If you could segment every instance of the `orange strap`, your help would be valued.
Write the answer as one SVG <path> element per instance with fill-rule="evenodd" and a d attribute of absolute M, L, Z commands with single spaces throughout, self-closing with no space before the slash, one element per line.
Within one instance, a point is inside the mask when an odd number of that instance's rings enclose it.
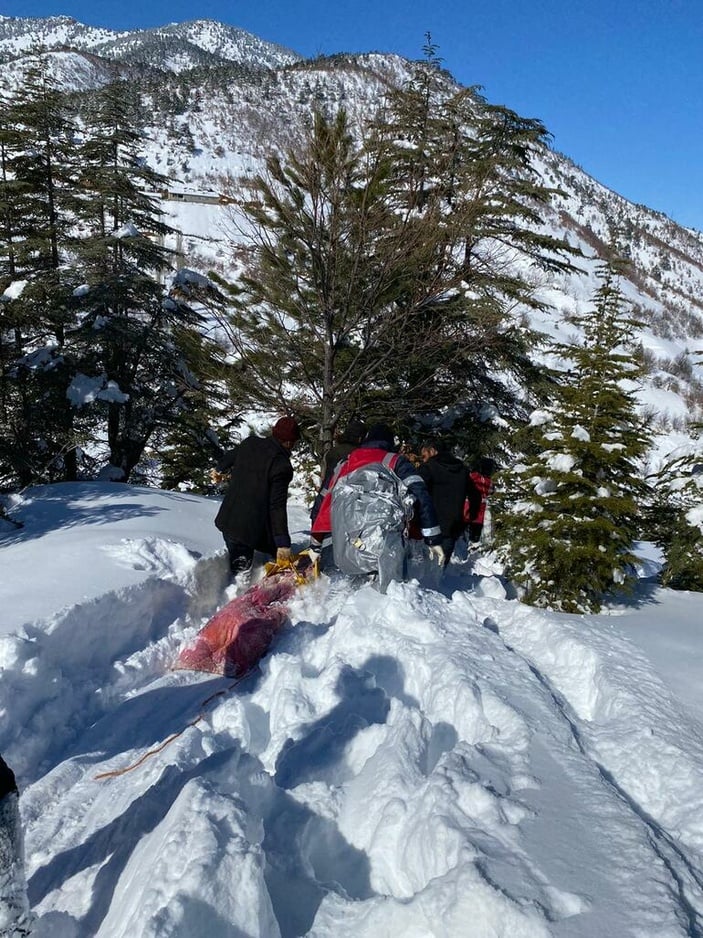
<path fill-rule="evenodd" d="M 159 745 L 143 754 L 138 760 L 123 768 L 97 774 L 93 780 L 99 780 L 121 776 L 143 764 L 148 758 L 160 752 L 181 735 L 189 728 L 195 725 L 206 716 L 205 709 L 211 701 L 228 693 L 249 675 L 253 669 L 251 669 L 222 690 L 215 692 L 203 701 L 200 707 L 200 711 L 196 717 L 185 725 L 182 729 L 170 736 Z"/>

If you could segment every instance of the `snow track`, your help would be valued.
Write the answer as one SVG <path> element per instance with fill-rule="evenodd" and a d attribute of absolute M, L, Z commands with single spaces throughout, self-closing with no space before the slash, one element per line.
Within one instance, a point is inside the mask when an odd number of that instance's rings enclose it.
<path fill-rule="evenodd" d="M 124 538 L 110 548 L 111 559 L 126 570 L 140 567 L 143 580 L 74 605 L 1 641 L 0 707 L 13 716 L 0 727 L 0 747 L 23 779 L 29 892 L 38 920 L 36 938 L 311 937 L 524 938 L 697 938 L 701 933 L 703 745 L 697 723 L 680 710 L 650 664 L 607 619 L 550 615 L 507 601 L 497 578 L 471 576 L 471 563 L 453 564 L 440 592 L 412 583 L 391 585 L 387 595 L 326 578 L 301 590 L 291 604 L 292 626 L 283 631 L 259 669 L 228 693 L 229 680 L 169 669 L 180 648 L 224 599 L 224 558 L 203 558 L 159 538 Z M 180 734 L 133 770 L 98 781 L 96 775 L 127 767 L 173 735 Z M 189 726 L 209 699 L 204 718 Z"/>
<path fill-rule="evenodd" d="M 5 637 L 2 644 L 3 665 L 6 670 L 0 694 L 0 706 L 13 716 L 3 729 L 2 747 L 13 759 L 14 770 L 26 781 L 46 773 L 58 758 L 62 758 L 84 731 L 111 707 L 114 702 L 170 667 L 175 649 L 189 627 L 194 634 L 204 616 L 221 601 L 224 571 L 220 559 L 209 559 L 197 563 L 191 560 L 192 574 L 184 583 L 152 575 L 141 583 L 61 611 L 46 622 L 26 625 L 18 635 Z M 204 589 L 193 592 L 195 582 Z"/>
<path fill-rule="evenodd" d="M 618 639 L 604 621 L 602 642 L 579 640 L 577 626 L 561 623 L 561 635 L 555 630 L 553 618 L 545 616 L 541 623 L 532 615 L 529 622 L 512 622 L 505 630 L 525 652 L 521 653 L 506 643 L 506 648 L 520 654 L 537 680 L 552 698 L 555 708 L 569 728 L 576 746 L 585 758 L 591 760 L 604 783 L 642 825 L 656 861 L 668 871 L 671 893 L 678 898 L 677 917 L 686 935 L 703 936 L 703 866 L 701 862 L 703 747 L 698 726 L 675 703 L 664 685 L 651 670 L 648 660 L 631 646 L 626 649 L 631 665 L 625 681 L 621 665 L 610 665 Z M 625 720 L 631 728 L 627 748 L 622 747 L 622 735 L 615 732 L 617 722 Z M 592 669 L 573 669 L 573 658 L 591 657 Z M 689 743 L 684 750 L 679 745 L 681 721 L 690 723 L 686 737 Z M 671 765 L 676 766 L 664 787 L 661 783 Z M 586 710 L 588 719 L 580 718 L 576 709 Z M 652 723 L 643 718 L 656 716 Z"/>

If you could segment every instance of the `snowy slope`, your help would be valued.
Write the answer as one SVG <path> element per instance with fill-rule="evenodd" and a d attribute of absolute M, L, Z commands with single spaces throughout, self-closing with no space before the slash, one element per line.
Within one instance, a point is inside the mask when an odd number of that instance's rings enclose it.
<path fill-rule="evenodd" d="M 73 92 L 79 92 L 104 86 L 117 78 L 125 78 L 128 73 L 125 68 L 93 55 L 73 50 L 55 50 L 46 54 L 44 58 L 47 76 L 65 90 Z M 31 58 L 17 60 L 6 68 L 3 82 L 4 90 L 13 91 L 21 85 L 31 64 Z"/>
<path fill-rule="evenodd" d="M 49 50 L 59 46 L 69 46 L 81 43 L 83 48 L 113 39 L 124 34 L 105 28 L 98 28 L 85 25 L 68 16 L 63 15 L 45 18 L 23 17 L 10 17 L 0 15 L 0 60 L 9 59 L 27 52 L 39 45 Z"/>
<path fill-rule="evenodd" d="M 643 578 L 639 601 L 592 618 L 535 611 L 510 599 L 488 556 L 471 562 L 456 557 L 442 583 L 397 583 L 386 596 L 328 577 L 300 591 L 290 608 L 290 623 L 256 673 L 233 688 L 228 680 L 170 669 L 180 649 L 228 594 L 219 535 L 212 524 L 217 501 L 121 485 L 80 483 L 29 490 L 11 512 L 25 528 L 0 534 L 0 604 L 6 615 L 0 640 L 0 750 L 19 775 L 27 845 L 27 870 L 39 937 L 130 936 L 374 936 L 537 936 L 665 938 L 700 934 L 703 927 L 703 757 L 700 596 L 665 591 Z M 289 518 L 297 545 L 306 542 L 306 508 L 292 505 Z M 125 768 L 181 730 L 177 738 L 128 772 L 99 780 L 96 775 Z M 643 575 L 657 569 L 652 560 L 643 563 Z"/>

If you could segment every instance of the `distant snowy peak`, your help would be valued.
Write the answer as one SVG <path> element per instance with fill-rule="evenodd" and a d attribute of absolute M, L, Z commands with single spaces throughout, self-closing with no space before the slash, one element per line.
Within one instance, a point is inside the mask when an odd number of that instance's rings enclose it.
<path fill-rule="evenodd" d="M 33 49 L 42 46 L 48 49 L 67 46 L 85 49 L 116 38 L 124 34 L 104 28 L 87 26 L 68 16 L 60 16 L 45 18 L 13 17 L 1 16 L 0 21 L 0 61 L 5 61 L 20 56 Z"/>
<path fill-rule="evenodd" d="M 211 20 L 197 20 L 163 27 L 150 31 L 157 35 L 179 38 L 204 51 L 225 61 L 253 65 L 268 68 L 276 68 L 303 60 L 300 55 L 279 45 L 264 40 L 242 29 Z"/>
<path fill-rule="evenodd" d="M 0 17 L 0 62 L 15 59 L 40 46 L 51 50 L 59 48 L 86 51 L 130 65 L 155 65 L 173 72 L 181 72 L 199 66 L 238 63 L 256 67 L 273 69 L 298 61 L 302 58 L 292 51 L 261 39 L 241 29 L 209 20 L 200 20 L 149 29 L 117 32 L 112 30 L 87 26 L 69 17 L 61 16 L 43 19 Z"/>

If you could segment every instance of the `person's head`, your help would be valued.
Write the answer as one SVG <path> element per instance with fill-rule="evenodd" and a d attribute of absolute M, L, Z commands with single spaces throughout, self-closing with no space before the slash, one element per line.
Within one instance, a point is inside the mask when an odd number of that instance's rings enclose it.
<path fill-rule="evenodd" d="M 366 427 L 360 420 L 351 420 L 339 434 L 337 439 L 341 443 L 347 443 L 357 445 L 361 443 L 364 439 L 366 434 Z"/>
<path fill-rule="evenodd" d="M 420 446 L 420 455 L 422 462 L 426 463 L 430 459 L 438 454 L 440 450 L 435 440 L 427 440 Z"/>
<path fill-rule="evenodd" d="M 379 423 L 371 425 L 368 429 L 364 442 L 368 443 L 375 442 L 383 444 L 390 450 L 395 449 L 395 432 L 386 424 Z"/>
<path fill-rule="evenodd" d="M 496 464 L 493 459 L 486 457 L 482 457 L 478 459 L 477 470 L 480 474 L 489 478 L 492 476 L 496 469 Z"/>
<path fill-rule="evenodd" d="M 296 420 L 293 417 L 287 416 L 279 419 L 274 425 L 272 429 L 272 437 L 285 448 L 291 450 L 300 438 L 300 428 Z"/>

